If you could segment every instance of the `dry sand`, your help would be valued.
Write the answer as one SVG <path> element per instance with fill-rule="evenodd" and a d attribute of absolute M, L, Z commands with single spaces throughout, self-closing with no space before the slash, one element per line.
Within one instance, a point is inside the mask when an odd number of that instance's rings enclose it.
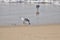
<path fill-rule="evenodd" d="M 31 26 L 29 25 L 25 25 L 21 26 L 23 25 L 17 26 L 0 26 L 0 40 L 60 40 L 60 24 L 57 24 L 53 25 L 34 25 L 36 26 L 31 25 Z"/>

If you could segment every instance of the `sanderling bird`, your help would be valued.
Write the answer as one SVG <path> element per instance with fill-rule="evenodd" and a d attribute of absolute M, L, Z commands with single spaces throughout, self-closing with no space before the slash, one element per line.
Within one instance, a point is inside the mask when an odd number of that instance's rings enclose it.
<path fill-rule="evenodd" d="M 21 19 L 23 22 L 23 24 L 29 24 L 30 26 L 30 22 L 29 18 L 25 18 L 21 17 Z"/>

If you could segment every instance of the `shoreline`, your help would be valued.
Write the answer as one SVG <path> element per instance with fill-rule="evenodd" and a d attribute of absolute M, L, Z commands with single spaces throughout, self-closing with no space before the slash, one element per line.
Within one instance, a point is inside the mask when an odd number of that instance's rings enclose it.
<path fill-rule="evenodd" d="M 45 27 L 48 26 L 46 27 L 51 26 L 57 26 L 55 27 L 60 26 L 60 24 L 43 24 L 41 25 L 0 25 L 0 27 Z"/>

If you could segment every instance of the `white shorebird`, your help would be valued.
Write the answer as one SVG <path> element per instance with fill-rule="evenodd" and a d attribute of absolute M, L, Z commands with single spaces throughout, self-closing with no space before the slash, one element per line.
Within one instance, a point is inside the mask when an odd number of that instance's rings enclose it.
<path fill-rule="evenodd" d="M 25 18 L 21 17 L 21 19 L 23 22 L 23 24 L 30 24 L 30 22 L 29 18 Z"/>

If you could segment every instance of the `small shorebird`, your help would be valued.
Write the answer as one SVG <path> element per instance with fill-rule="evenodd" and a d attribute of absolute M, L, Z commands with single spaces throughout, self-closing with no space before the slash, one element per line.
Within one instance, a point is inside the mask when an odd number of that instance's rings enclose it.
<path fill-rule="evenodd" d="M 39 15 L 39 9 L 40 5 L 36 5 L 37 10 L 36 15 Z"/>
<path fill-rule="evenodd" d="M 30 26 L 30 20 L 27 18 L 25 18 L 21 17 L 21 19 L 23 22 L 23 24 L 29 24 Z"/>

